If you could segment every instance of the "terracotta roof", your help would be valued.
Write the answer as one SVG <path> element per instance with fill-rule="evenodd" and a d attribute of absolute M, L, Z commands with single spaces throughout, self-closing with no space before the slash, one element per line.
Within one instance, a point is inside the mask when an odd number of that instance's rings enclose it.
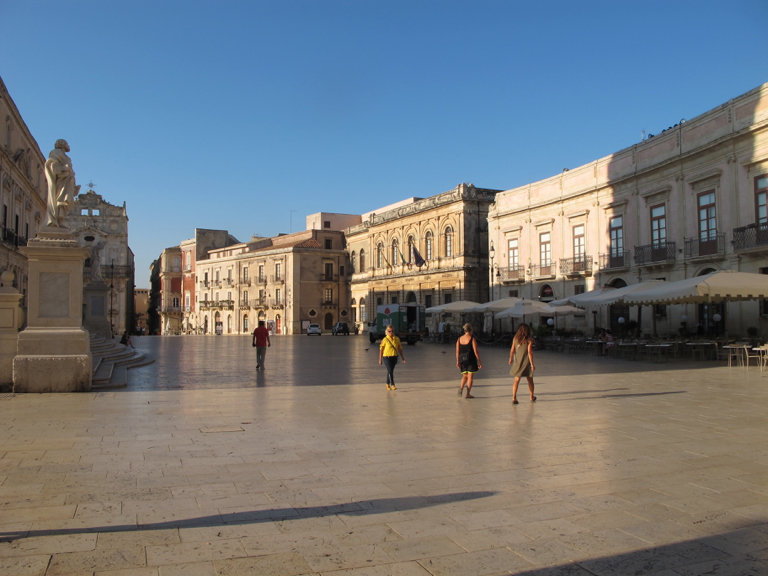
<path fill-rule="evenodd" d="M 298 243 L 293 246 L 303 248 L 322 248 L 321 244 L 314 239 L 315 238 L 311 238 L 304 241 Z"/>

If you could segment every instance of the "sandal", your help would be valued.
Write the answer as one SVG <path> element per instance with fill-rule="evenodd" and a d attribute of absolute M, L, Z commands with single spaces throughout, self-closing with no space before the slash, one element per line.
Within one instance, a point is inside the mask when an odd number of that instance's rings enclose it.
<path fill-rule="evenodd" d="M 531 402 L 535 402 L 537 398 L 538 397 L 534 396 L 531 398 Z"/>
<path fill-rule="evenodd" d="M 474 396 L 470 394 L 468 394 L 464 397 L 468 399 L 474 398 Z"/>
<path fill-rule="evenodd" d="M 519 404 L 518 400 L 513 400 L 512 403 L 515 404 Z"/>

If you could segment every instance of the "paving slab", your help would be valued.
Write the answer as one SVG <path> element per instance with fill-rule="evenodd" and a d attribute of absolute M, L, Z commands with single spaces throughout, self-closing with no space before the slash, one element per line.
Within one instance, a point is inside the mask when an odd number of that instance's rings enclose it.
<path fill-rule="evenodd" d="M 6 396 L 0 399 L 0 574 L 71 575 L 350 575 L 526 574 L 532 576 L 731 574 L 768 573 L 768 374 L 706 362 L 681 361 L 658 364 L 537 352 L 536 401 L 512 405 L 507 350 L 486 347 L 471 400 L 456 397 L 458 376 L 453 347 L 423 344 L 405 348 L 407 363 L 397 366 L 398 390 L 387 391 L 375 347 L 362 337 L 336 338 L 274 337 L 264 371 L 255 372 L 255 357 L 247 337 L 139 337 L 134 343 L 158 361 L 130 371 L 128 386 L 120 391 Z"/>

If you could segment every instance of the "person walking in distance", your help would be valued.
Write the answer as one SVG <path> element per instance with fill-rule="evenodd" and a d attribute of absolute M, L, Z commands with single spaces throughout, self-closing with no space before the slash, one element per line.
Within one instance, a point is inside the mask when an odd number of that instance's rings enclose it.
<path fill-rule="evenodd" d="M 402 344 L 400 340 L 394 333 L 392 325 L 388 325 L 386 330 L 386 334 L 384 337 L 380 346 L 379 357 L 379 365 L 384 364 L 387 370 L 387 389 L 396 390 L 394 379 L 393 372 L 398 360 L 398 353 L 402 359 L 404 364 L 406 361 L 403 354 Z"/>
<path fill-rule="evenodd" d="M 520 325 L 518 330 L 514 337 L 510 352 L 509 363 L 512 367 L 509 374 L 514 378 L 513 385 L 513 404 L 519 403 L 516 397 L 519 384 L 521 377 L 526 377 L 530 394 L 530 398 L 532 402 L 536 401 L 536 397 L 534 394 L 534 383 L 533 376 L 535 369 L 533 354 L 533 337 L 529 326 L 525 323 Z"/>
<path fill-rule="evenodd" d="M 478 371 L 481 367 L 481 362 L 471 324 L 468 323 L 463 326 L 464 334 L 457 340 L 456 349 L 456 364 L 462 373 L 462 377 L 458 394 L 461 398 L 465 385 L 467 390 L 466 397 L 468 399 L 475 398 L 471 394 L 474 373 Z"/>
<path fill-rule="evenodd" d="M 265 322 L 261 319 L 253 333 L 253 346 L 257 348 L 257 364 L 256 369 L 264 369 L 264 364 L 267 347 L 271 347 L 271 342 L 269 336 L 269 331 L 265 326 Z"/>

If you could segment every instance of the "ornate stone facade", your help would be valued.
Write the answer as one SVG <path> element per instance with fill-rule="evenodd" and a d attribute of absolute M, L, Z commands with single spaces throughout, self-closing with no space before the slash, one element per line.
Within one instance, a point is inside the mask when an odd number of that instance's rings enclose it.
<path fill-rule="evenodd" d="M 80 245 L 86 248 L 97 249 L 100 269 L 100 276 L 109 288 L 108 296 L 109 300 L 108 312 L 113 334 L 121 334 L 126 330 L 135 329 L 134 314 L 134 291 L 135 268 L 134 255 L 128 244 L 128 219 L 125 201 L 122 206 L 111 205 L 91 188 L 86 193 L 77 195 L 65 218 L 61 219 L 61 224 L 70 229 Z M 84 283 L 88 284 L 94 273 L 93 266 L 97 265 L 93 256 L 85 261 L 84 274 Z"/>
<path fill-rule="evenodd" d="M 453 190 L 424 199 L 413 198 L 362 216 L 364 222 L 345 231 L 352 270 L 351 285 L 352 320 L 362 329 L 368 321 L 374 321 L 376 305 L 400 302 L 417 302 L 428 307 L 458 300 L 486 301 L 488 297 L 488 257 L 487 212 L 498 191 L 478 188 L 470 184 L 461 184 Z M 418 267 L 419 256 L 425 261 Z"/>
<path fill-rule="evenodd" d="M 541 300 L 558 299 L 605 285 L 622 286 L 656 278 L 675 281 L 722 269 L 768 274 L 768 215 L 765 208 L 768 191 L 768 83 L 691 120 L 682 122 L 629 148 L 558 175 L 498 194 L 489 215 L 490 241 L 497 255 L 492 278 L 494 298 L 512 295 Z M 744 335 L 751 325 L 768 334 L 768 309 L 764 301 L 718 305 L 686 305 L 646 307 L 640 318 L 644 333 L 676 334 L 684 315 L 691 331 L 700 323 L 707 333 L 721 333 L 725 330 Z M 615 334 L 621 334 L 620 318 L 637 320 L 637 307 L 615 306 L 598 310 L 594 317 L 567 318 L 568 326 L 591 330 L 595 326 L 611 327 Z"/>
<path fill-rule="evenodd" d="M 44 222 L 46 211 L 47 185 L 44 173 L 45 158 L 39 147 L 20 114 L 4 83 L 0 77 L 0 271 L 10 270 L 16 275 L 12 285 L 26 296 L 28 285 L 28 260 L 19 250 L 19 246 L 25 246 L 28 239 L 34 237 Z"/>

